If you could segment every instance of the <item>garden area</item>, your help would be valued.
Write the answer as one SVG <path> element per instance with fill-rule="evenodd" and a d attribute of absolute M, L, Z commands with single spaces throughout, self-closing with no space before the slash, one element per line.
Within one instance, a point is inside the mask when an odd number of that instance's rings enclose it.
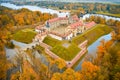
<path fill-rule="evenodd" d="M 27 43 L 31 43 L 33 38 L 34 38 L 37 33 L 33 30 L 35 29 L 27 29 L 29 28 L 18 31 L 17 32 L 13 34 L 13 39 L 20 42 Z"/>

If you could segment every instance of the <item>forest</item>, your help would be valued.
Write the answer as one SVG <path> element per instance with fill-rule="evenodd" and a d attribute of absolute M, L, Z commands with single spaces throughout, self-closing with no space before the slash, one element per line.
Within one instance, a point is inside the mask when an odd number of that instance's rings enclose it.
<path fill-rule="evenodd" d="M 9 63 L 6 59 L 6 55 L 4 49 L 5 45 L 9 43 L 12 37 L 12 31 L 14 31 L 15 26 L 31 25 L 40 22 L 44 22 L 49 19 L 54 17 L 55 16 L 45 13 L 41 13 L 36 11 L 34 12 L 27 10 L 28 9 L 13 10 L 4 7 L 0 7 L 0 80 L 6 80 L 6 72 L 12 67 L 14 67 L 21 66 L 21 70 L 16 73 L 13 73 L 11 76 L 11 80 L 120 80 L 120 21 L 116 21 L 111 19 L 107 21 L 104 18 L 92 16 L 89 18 L 85 20 L 88 21 L 94 21 L 99 24 L 109 25 L 112 29 L 113 27 L 113 32 L 111 33 L 112 37 L 112 39 L 108 41 L 102 40 L 99 45 L 96 54 L 97 54 L 96 58 L 93 58 L 91 55 L 89 59 L 85 58 L 87 59 L 82 63 L 82 67 L 81 70 L 77 71 L 75 71 L 71 68 L 66 68 L 65 62 L 61 59 L 54 60 L 47 56 L 49 60 L 49 62 L 47 65 L 47 66 L 35 57 L 36 56 L 30 55 L 36 51 L 41 52 L 45 55 L 44 48 L 40 46 L 36 46 L 34 49 L 30 49 L 25 52 L 31 57 L 32 61 L 33 64 L 31 66 L 31 63 L 25 59 L 23 59 L 24 55 L 23 56 L 23 52 L 19 51 L 19 57 L 17 56 L 16 60 L 18 63 L 17 65 Z M 119 8 L 116 8 L 120 6 L 117 6 L 115 5 L 114 9 L 110 10 L 111 13 L 119 13 Z M 83 5 L 84 7 L 83 3 L 81 6 Z M 55 66 L 57 65 L 58 67 Z"/>
<path fill-rule="evenodd" d="M 42 13 L 38 11 L 35 11 L 33 12 L 27 9 L 23 8 L 19 10 L 14 10 L 0 6 L 0 27 L 9 26 L 18 26 L 29 25 L 34 24 L 39 22 L 43 23 L 47 20 L 54 17 L 52 16 L 54 15 L 51 15 L 47 13 Z"/>
<path fill-rule="evenodd" d="M 35 5 L 42 7 L 44 7 L 56 9 L 60 9 L 61 11 L 61 9 L 70 10 L 79 10 L 77 9 L 82 8 L 86 11 L 84 12 L 91 13 L 102 12 L 100 11 L 114 14 L 116 14 L 120 13 L 120 7 L 119 9 L 120 5 L 118 4 L 116 4 L 112 3 L 114 4 L 108 3 L 82 3 L 84 2 L 80 3 L 74 3 L 64 2 L 60 2 L 46 1 L 38 1 L 34 2 L 24 2 L 24 4 Z M 18 3 L 16 4 L 20 5 L 22 4 Z"/>
<path fill-rule="evenodd" d="M 7 63 L 6 56 L 4 49 L 5 45 L 14 47 L 12 43 L 11 45 L 10 39 L 11 40 L 13 36 L 12 37 L 13 32 L 17 29 L 15 28 L 20 28 L 18 29 L 22 28 L 23 24 L 24 26 L 27 25 L 32 25 L 38 23 L 43 23 L 47 20 L 54 17 L 54 16 L 47 13 L 42 13 L 37 11 L 33 12 L 27 9 L 14 10 L 4 7 L 0 6 L 0 73 L 1 77 L 0 75 L 0 80 L 5 80 L 6 76 L 6 72 L 9 68 L 9 64 L 10 65 L 8 61 Z"/>

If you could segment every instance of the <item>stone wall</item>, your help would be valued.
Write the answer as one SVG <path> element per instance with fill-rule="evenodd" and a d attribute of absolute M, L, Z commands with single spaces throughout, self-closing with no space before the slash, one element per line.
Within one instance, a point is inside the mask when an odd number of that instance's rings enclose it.
<path fill-rule="evenodd" d="M 73 66 L 83 55 L 88 51 L 86 50 L 88 49 L 84 48 L 74 57 L 76 58 L 74 58 L 70 61 L 66 61 L 67 67 L 69 68 Z"/>

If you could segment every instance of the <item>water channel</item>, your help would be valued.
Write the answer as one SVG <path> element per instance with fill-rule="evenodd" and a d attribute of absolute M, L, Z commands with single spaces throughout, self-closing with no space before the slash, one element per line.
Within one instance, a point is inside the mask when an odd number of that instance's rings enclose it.
<path fill-rule="evenodd" d="M 77 66 L 73 69 L 76 70 L 76 71 L 81 69 L 81 65 L 85 58 L 85 56 L 90 55 L 94 57 L 96 56 L 97 47 L 100 45 L 100 42 L 103 38 L 106 42 L 107 41 L 111 39 L 111 34 L 106 34 L 108 35 L 105 35 L 101 37 L 92 44 L 87 48 L 88 52 L 82 59 L 82 60 L 79 61 L 81 62 L 78 62 Z"/>

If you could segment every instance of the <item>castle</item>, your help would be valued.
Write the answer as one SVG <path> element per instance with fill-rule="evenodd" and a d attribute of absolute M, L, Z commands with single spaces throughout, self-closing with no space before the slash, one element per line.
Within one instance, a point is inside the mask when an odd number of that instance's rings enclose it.
<path fill-rule="evenodd" d="M 77 15 L 74 15 L 70 17 L 59 17 L 51 19 L 46 21 L 44 25 L 40 26 L 37 26 L 35 30 L 40 33 L 36 36 L 35 40 L 38 41 L 42 41 L 46 35 L 47 34 L 53 38 L 60 40 L 69 40 L 73 37 L 78 36 L 76 35 L 84 32 L 84 31 L 89 29 L 95 25 L 96 23 L 92 21 L 93 22 L 84 23 L 83 20 L 79 19 Z M 57 28 L 61 28 L 63 25 L 63 29 L 60 31 L 54 30 Z"/>

